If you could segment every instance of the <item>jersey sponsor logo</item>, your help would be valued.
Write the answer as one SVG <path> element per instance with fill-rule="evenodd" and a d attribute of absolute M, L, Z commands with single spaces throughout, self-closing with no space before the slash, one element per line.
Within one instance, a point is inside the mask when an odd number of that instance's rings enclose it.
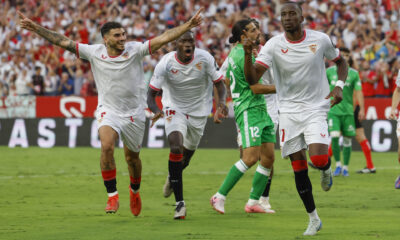
<path fill-rule="evenodd" d="M 107 59 L 107 56 L 104 56 L 102 53 L 101 58 L 103 59 Z"/>
<path fill-rule="evenodd" d="M 286 54 L 288 51 L 288 49 L 284 50 L 285 49 L 281 49 L 282 53 Z"/>
<path fill-rule="evenodd" d="M 176 74 L 178 73 L 178 70 L 175 69 L 171 69 L 171 73 Z"/>
<path fill-rule="evenodd" d="M 202 63 L 200 62 L 195 65 L 197 69 L 201 71 L 202 69 Z"/>
<path fill-rule="evenodd" d="M 317 50 L 317 44 L 311 44 L 313 45 L 309 45 L 310 50 L 315 54 Z"/>

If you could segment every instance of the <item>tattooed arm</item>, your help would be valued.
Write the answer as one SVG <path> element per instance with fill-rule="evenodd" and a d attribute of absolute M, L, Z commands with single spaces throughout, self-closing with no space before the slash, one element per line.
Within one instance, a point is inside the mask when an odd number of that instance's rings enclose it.
<path fill-rule="evenodd" d="M 20 26 L 25 29 L 34 32 L 47 40 L 52 43 L 73 53 L 76 53 L 76 42 L 73 41 L 65 36 L 53 31 L 47 29 L 35 23 L 31 20 L 18 11 L 18 12 L 20 19 Z"/>
<path fill-rule="evenodd" d="M 150 40 L 151 53 L 157 50 L 167 43 L 177 39 L 178 38 L 183 34 L 193 28 L 199 26 L 202 22 L 202 18 L 200 14 L 203 10 L 205 8 L 200 8 L 194 16 L 188 21 L 182 25 L 179 26 L 172 29 L 168 30 L 161 35 Z"/>

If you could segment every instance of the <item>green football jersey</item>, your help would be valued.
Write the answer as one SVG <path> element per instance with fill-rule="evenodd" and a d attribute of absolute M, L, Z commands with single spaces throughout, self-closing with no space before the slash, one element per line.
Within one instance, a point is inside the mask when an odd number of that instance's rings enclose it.
<path fill-rule="evenodd" d="M 330 109 L 330 114 L 341 115 L 353 115 L 354 112 L 353 107 L 353 94 L 354 90 L 362 90 L 361 83 L 358 72 L 354 69 L 349 67 L 348 74 L 345 84 L 343 88 L 343 98 L 341 102 Z M 337 67 L 333 66 L 326 70 L 327 77 L 329 82 L 331 92 L 335 87 L 336 83 L 338 79 L 337 71 Z"/>
<path fill-rule="evenodd" d="M 266 104 L 264 96 L 261 94 L 254 94 L 245 78 L 244 71 L 244 50 L 242 44 L 237 44 L 231 51 L 228 57 L 228 67 L 226 72 L 226 76 L 230 81 L 230 87 L 232 95 L 234 106 L 234 111 L 236 118 L 244 111 L 250 108 L 258 107 L 266 111 Z M 256 58 L 252 57 L 253 64 Z"/>

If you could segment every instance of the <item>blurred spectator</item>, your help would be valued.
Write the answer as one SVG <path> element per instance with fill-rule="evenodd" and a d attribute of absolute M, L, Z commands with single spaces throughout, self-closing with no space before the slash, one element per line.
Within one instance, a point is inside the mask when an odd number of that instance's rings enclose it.
<path fill-rule="evenodd" d="M 13 74 L 12 78 L 11 76 L 10 84 L 15 86 L 12 87 L 15 87 L 15 94 L 19 96 L 26 96 L 30 94 L 32 90 L 33 85 L 31 81 L 31 79 L 28 74 L 28 70 L 23 68 L 21 72 L 20 70 L 20 74 Z"/>
<path fill-rule="evenodd" d="M 84 81 L 83 72 L 81 69 L 78 69 L 76 72 L 74 79 L 74 95 L 75 95 L 79 96 L 81 92 Z"/>
<path fill-rule="evenodd" d="M 377 81 L 377 75 L 375 71 L 371 69 L 370 70 L 370 66 L 369 61 L 365 60 L 364 60 L 361 65 L 360 68 L 360 76 L 362 83 L 362 87 L 363 95 L 366 97 L 371 97 L 375 95 L 375 91 L 374 86 Z"/>
<path fill-rule="evenodd" d="M 32 84 L 31 86 L 33 90 L 33 94 L 38 96 L 43 95 L 44 91 L 44 79 L 42 75 L 41 74 L 42 68 L 38 66 L 36 67 L 35 68 L 35 73 L 32 77 Z"/>
<path fill-rule="evenodd" d="M 74 83 L 72 78 L 70 78 L 68 73 L 67 72 L 63 72 L 61 75 L 61 79 L 59 83 L 58 90 L 59 95 L 66 96 L 72 95 L 74 93 L 73 89 L 73 85 Z"/>
<path fill-rule="evenodd" d="M 97 91 L 96 87 L 92 73 L 89 73 L 87 78 L 85 80 L 81 90 L 81 96 L 85 97 L 88 96 L 95 96 L 97 95 Z"/>
<path fill-rule="evenodd" d="M 50 65 L 46 68 L 48 69 L 48 73 L 45 78 L 44 83 L 45 88 L 44 89 L 44 95 L 47 96 L 56 96 L 58 92 L 57 89 L 58 91 L 57 87 L 59 82 L 59 78 L 56 74 L 53 68 Z"/>
<path fill-rule="evenodd" d="M 8 96 L 8 88 L 6 83 L 0 80 L 0 98 Z"/>

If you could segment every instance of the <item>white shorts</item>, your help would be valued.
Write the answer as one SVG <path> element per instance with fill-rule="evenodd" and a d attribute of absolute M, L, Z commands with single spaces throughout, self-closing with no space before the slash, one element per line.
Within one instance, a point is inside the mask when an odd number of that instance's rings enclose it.
<path fill-rule="evenodd" d="M 199 144 L 204 131 L 205 125 L 206 125 L 208 116 L 192 116 L 178 112 L 169 108 L 164 110 L 165 130 L 168 137 L 171 132 L 177 131 L 183 134 L 183 145 L 186 149 L 191 150 L 196 150 Z"/>
<path fill-rule="evenodd" d="M 329 140 L 327 120 L 327 113 L 323 112 L 319 112 L 310 114 L 298 113 L 295 114 L 291 113 L 281 113 L 279 117 L 279 129 L 280 141 L 281 153 L 283 158 L 287 158 L 291 154 L 298 152 L 304 149 L 307 149 L 308 145 L 315 143 L 319 143 L 329 145 Z"/>
<path fill-rule="evenodd" d="M 235 124 L 237 132 L 237 142 L 239 149 L 242 145 L 242 137 L 240 132 L 240 128 L 239 130 L 237 123 L 235 121 Z M 278 129 L 278 119 L 277 117 L 275 122 L 274 119 L 270 118 L 273 120 L 274 124 L 274 131 L 276 134 L 276 130 Z"/>
<path fill-rule="evenodd" d="M 400 115 L 397 121 L 397 126 L 396 133 L 398 139 L 400 136 Z"/>
<path fill-rule="evenodd" d="M 145 123 L 144 116 L 125 116 L 123 117 L 108 110 L 103 107 L 99 107 L 96 111 L 95 115 L 97 120 L 98 129 L 103 126 L 109 126 L 117 132 L 126 147 L 130 150 L 134 152 L 139 152 L 140 150 L 144 134 L 145 127 Z"/>

